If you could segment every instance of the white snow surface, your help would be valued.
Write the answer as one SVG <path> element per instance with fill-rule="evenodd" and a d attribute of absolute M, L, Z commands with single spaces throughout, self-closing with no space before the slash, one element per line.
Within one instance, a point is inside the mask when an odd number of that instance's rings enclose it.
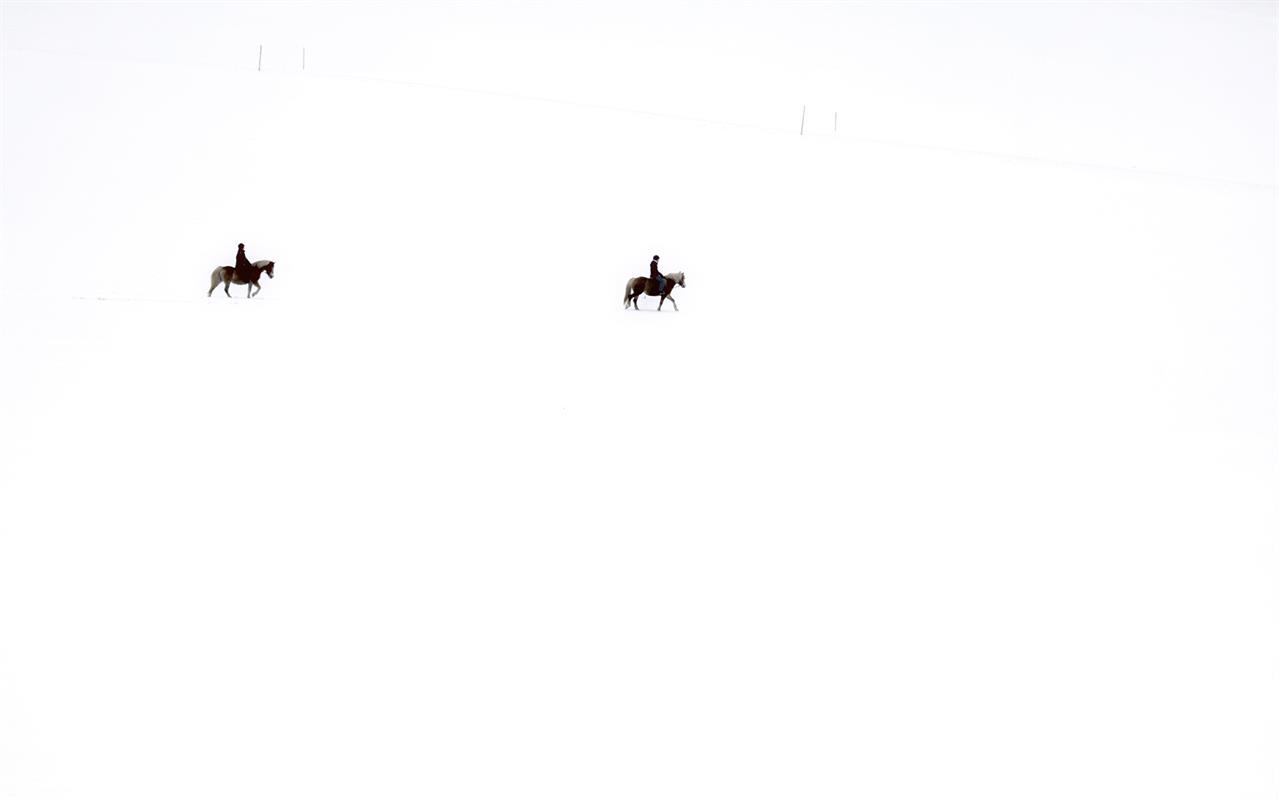
<path fill-rule="evenodd" d="M 1279 791 L 1276 611 L 1276 213 L 1272 157 L 1258 172 L 1179 177 L 1176 169 L 1084 166 L 746 127 L 386 82 L 10 52 L 5 52 L 0 368 L 0 795 L 11 797 L 781 796 L 1244 797 Z M 673 309 L 622 310 L 623 285 L 656 254 L 687 278 Z M 239 243 L 278 267 L 257 298 L 205 296 L 213 267 L 230 262 Z"/>

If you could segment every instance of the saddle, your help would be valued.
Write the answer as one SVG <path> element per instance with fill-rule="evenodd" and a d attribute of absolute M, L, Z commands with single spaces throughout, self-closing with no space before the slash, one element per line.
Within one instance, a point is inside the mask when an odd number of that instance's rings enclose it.
<path fill-rule="evenodd" d="M 255 263 L 245 267 L 232 267 L 233 282 L 238 284 L 247 283 L 251 283 L 259 279 L 264 269 Z"/>

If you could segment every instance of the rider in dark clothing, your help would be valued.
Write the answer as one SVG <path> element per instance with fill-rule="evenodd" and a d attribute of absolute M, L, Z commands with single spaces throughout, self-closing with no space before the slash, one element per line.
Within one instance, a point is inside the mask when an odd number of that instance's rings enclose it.
<path fill-rule="evenodd" d="M 659 255 L 654 255 L 650 265 L 650 280 L 656 284 L 659 295 L 664 293 L 665 278 L 658 270 Z"/>
<path fill-rule="evenodd" d="M 246 256 L 243 243 L 239 243 L 235 263 L 235 269 L 238 271 L 250 268 L 252 265 Z"/>

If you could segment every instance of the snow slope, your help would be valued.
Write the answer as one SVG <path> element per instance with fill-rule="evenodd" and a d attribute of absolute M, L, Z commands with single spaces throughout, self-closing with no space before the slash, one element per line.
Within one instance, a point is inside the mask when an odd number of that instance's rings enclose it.
<path fill-rule="evenodd" d="M 1274 687 L 1275 188 L 815 136 L 388 83 L 5 54 L 5 183 L 3 284 L 0 315 L 0 792 L 8 796 L 831 796 L 835 795 L 1238 796 L 1273 793 Z M 622 311 L 623 286 L 654 254 L 688 277 L 676 312 Z M 257 299 L 205 297 L 210 269 L 231 259 L 238 240 L 279 268 Z M 54 129 L 23 123 L 52 98 L 61 103 Z"/>

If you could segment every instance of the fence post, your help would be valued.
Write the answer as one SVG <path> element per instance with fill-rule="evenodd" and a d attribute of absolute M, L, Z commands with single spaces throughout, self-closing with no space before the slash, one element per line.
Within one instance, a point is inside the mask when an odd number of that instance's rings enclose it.
<path fill-rule="evenodd" d="M 804 105 L 802 109 L 801 119 L 800 134 L 802 136 L 804 132 L 804 128 L 806 115 L 806 105 Z"/>

